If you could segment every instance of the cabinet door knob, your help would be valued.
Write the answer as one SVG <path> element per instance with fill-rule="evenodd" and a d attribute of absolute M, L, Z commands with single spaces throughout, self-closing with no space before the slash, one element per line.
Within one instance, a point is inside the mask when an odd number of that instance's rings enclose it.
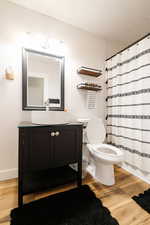
<path fill-rule="evenodd" d="M 51 132 L 51 136 L 55 136 L 55 132 Z"/>
<path fill-rule="evenodd" d="M 58 132 L 57 130 L 55 133 L 56 136 L 59 136 L 60 134 L 59 130 Z"/>

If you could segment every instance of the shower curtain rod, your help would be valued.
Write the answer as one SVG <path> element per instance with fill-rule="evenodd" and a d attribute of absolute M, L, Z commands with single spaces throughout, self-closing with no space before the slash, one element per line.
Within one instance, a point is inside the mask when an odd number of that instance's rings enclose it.
<path fill-rule="evenodd" d="M 133 43 L 123 49 L 116 53 L 112 56 L 106 59 L 106 61 L 110 60 L 111 59 L 117 55 L 121 53 L 127 49 L 138 43 L 140 41 L 144 39 L 150 35 L 150 33 L 147 34 L 143 37 L 139 39 Z"/>

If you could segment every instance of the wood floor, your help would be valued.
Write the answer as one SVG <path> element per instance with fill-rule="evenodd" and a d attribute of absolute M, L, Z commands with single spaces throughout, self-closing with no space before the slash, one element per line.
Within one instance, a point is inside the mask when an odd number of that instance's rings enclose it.
<path fill-rule="evenodd" d="M 142 192 L 150 187 L 150 185 L 144 182 L 132 175 L 120 168 L 116 167 L 115 169 L 116 179 L 116 185 L 109 187 L 107 187 L 99 183 L 92 179 L 89 175 L 84 179 L 83 183 L 88 184 L 91 188 L 96 194 L 98 198 L 100 198 L 105 206 L 108 207 L 112 214 L 118 221 L 120 225 L 150 225 L 150 214 L 149 214 L 138 206 L 131 198 L 131 196 L 135 195 Z M 12 179 L 4 182 L 0 182 L 0 225 L 10 225 L 9 218 L 10 210 L 15 207 L 17 207 L 17 179 Z M 25 202 L 27 202 L 58 192 L 67 190 L 71 188 L 75 187 L 75 184 L 70 184 L 57 189 L 53 189 L 51 192 L 34 194 L 25 197 Z"/>

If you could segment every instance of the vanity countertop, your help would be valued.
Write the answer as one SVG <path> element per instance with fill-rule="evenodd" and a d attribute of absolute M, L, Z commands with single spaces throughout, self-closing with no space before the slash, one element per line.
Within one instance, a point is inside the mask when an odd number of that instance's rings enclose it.
<path fill-rule="evenodd" d="M 73 122 L 61 124 L 35 124 L 29 121 L 22 121 L 24 122 L 20 122 L 18 126 L 18 128 L 31 127 L 44 127 L 55 126 L 59 126 L 74 125 L 79 125 L 83 126 L 83 123 L 79 122 Z"/>

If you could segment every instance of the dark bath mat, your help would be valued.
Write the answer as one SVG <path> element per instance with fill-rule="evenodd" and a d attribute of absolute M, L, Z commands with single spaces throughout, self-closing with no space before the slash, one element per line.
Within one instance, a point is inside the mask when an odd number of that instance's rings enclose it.
<path fill-rule="evenodd" d="M 145 210 L 149 213 L 150 213 L 150 189 L 147 190 L 143 192 L 145 193 L 142 193 L 137 196 L 134 196 L 131 198 Z"/>
<path fill-rule="evenodd" d="M 112 217 L 108 209 L 103 206 L 101 201 L 97 198 L 87 185 L 84 185 L 79 188 L 77 188 L 64 192 L 55 194 L 32 202 L 24 205 L 20 208 L 13 209 L 11 212 L 11 225 L 119 225 L 116 219 Z"/>

